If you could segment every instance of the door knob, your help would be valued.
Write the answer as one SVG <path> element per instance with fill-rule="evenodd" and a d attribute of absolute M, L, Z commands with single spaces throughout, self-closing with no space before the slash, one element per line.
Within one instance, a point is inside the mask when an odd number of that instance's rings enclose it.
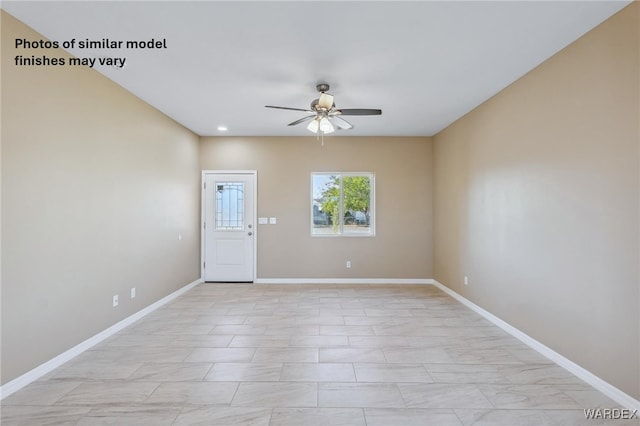
<path fill-rule="evenodd" d="M 252 234 L 252 232 L 248 232 L 248 235 L 251 236 Z"/>

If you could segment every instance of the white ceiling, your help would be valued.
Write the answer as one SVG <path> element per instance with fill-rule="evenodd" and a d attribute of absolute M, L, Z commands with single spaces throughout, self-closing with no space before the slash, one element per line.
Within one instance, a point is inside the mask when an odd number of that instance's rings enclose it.
<path fill-rule="evenodd" d="M 382 108 L 382 116 L 346 117 L 356 127 L 339 134 L 357 136 L 423 136 L 437 133 L 628 4 L 630 1 L 506 1 L 502 2 L 346 1 L 277 1 L 179 2 L 153 1 L 133 2 L 115 1 L 99 2 L 3 2 L 1 7 L 51 40 L 88 39 L 134 40 L 167 39 L 167 50 L 69 50 L 78 57 L 115 56 L 127 58 L 125 69 L 96 66 L 97 70 L 199 135 L 220 135 L 219 125 L 228 126 L 227 135 L 291 136 L 310 135 L 304 125 L 289 127 L 285 126 L 305 113 L 264 108 L 264 104 L 304 108 L 316 97 L 315 86 L 318 82 L 329 82 L 338 108 Z M 33 50 L 30 54 L 47 53 Z"/>

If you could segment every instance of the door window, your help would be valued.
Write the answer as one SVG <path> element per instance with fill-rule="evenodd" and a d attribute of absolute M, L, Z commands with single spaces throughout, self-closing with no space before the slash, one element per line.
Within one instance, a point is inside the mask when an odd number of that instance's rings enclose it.
<path fill-rule="evenodd" d="M 225 181 L 225 182 L 215 182 L 216 196 L 216 205 L 215 209 L 216 219 L 216 230 L 228 230 L 235 231 L 244 229 L 244 193 L 245 189 L 244 182 L 235 182 Z"/>

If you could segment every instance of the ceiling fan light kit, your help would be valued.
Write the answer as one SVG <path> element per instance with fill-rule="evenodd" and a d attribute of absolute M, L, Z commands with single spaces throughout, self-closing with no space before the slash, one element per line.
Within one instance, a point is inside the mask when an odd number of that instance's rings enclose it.
<path fill-rule="evenodd" d="M 319 130 L 319 120 L 317 119 L 315 119 L 311 121 L 307 127 L 307 129 L 314 133 L 317 133 Z"/>
<path fill-rule="evenodd" d="M 326 92 L 330 89 L 329 84 L 321 83 L 315 87 L 320 94 L 319 98 L 312 101 L 309 109 L 294 108 L 266 105 L 265 107 L 270 108 L 281 109 L 305 112 L 311 114 L 288 124 L 290 126 L 297 125 L 309 121 L 307 128 L 311 132 L 321 136 L 332 133 L 336 130 L 342 129 L 346 130 L 354 128 L 351 124 L 339 116 L 350 115 L 358 116 L 371 115 L 382 115 L 381 109 L 336 109 L 334 101 L 334 96 Z"/>
<path fill-rule="evenodd" d="M 324 134 L 332 133 L 335 129 L 327 117 L 322 117 L 319 122 L 319 130 Z"/>

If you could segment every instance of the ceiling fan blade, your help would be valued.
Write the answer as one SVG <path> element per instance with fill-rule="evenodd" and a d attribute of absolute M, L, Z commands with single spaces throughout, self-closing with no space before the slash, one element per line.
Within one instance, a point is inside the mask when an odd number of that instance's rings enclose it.
<path fill-rule="evenodd" d="M 325 93 L 321 93 L 318 102 L 317 107 L 329 110 L 332 108 L 333 104 L 333 99 L 334 99 L 333 95 L 332 95 Z"/>
<path fill-rule="evenodd" d="M 288 124 L 288 126 L 292 126 L 303 123 L 304 122 L 309 121 L 315 118 L 317 116 L 315 115 L 309 115 L 311 116 L 304 117 L 300 119 L 295 121 Z"/>
<path fill-rule="evenodd" d="M 265 105 L 265 107 L 270 108 L 280 109 L 297 111 L 301 111 L 310 113 L 314 113 L 315 112 L 307 109 L 293 108 L 287 107 L 273 106 L 269 105 Z"/>
<path fill-rule="evenodd" d="M 360 116 L 367 115 L 381 115 L 382 111 L 379 109 L 340 109 L 335 111 L 339 113 L 339 114 L 344 115 Z"/>
<path fill-rule="evenodd" d="M 337 116 L 333 116 L 329 119 L 332 121 L 341 129 L 351 129 L 354 127 L 350 123 L 343 119 Z"/>

